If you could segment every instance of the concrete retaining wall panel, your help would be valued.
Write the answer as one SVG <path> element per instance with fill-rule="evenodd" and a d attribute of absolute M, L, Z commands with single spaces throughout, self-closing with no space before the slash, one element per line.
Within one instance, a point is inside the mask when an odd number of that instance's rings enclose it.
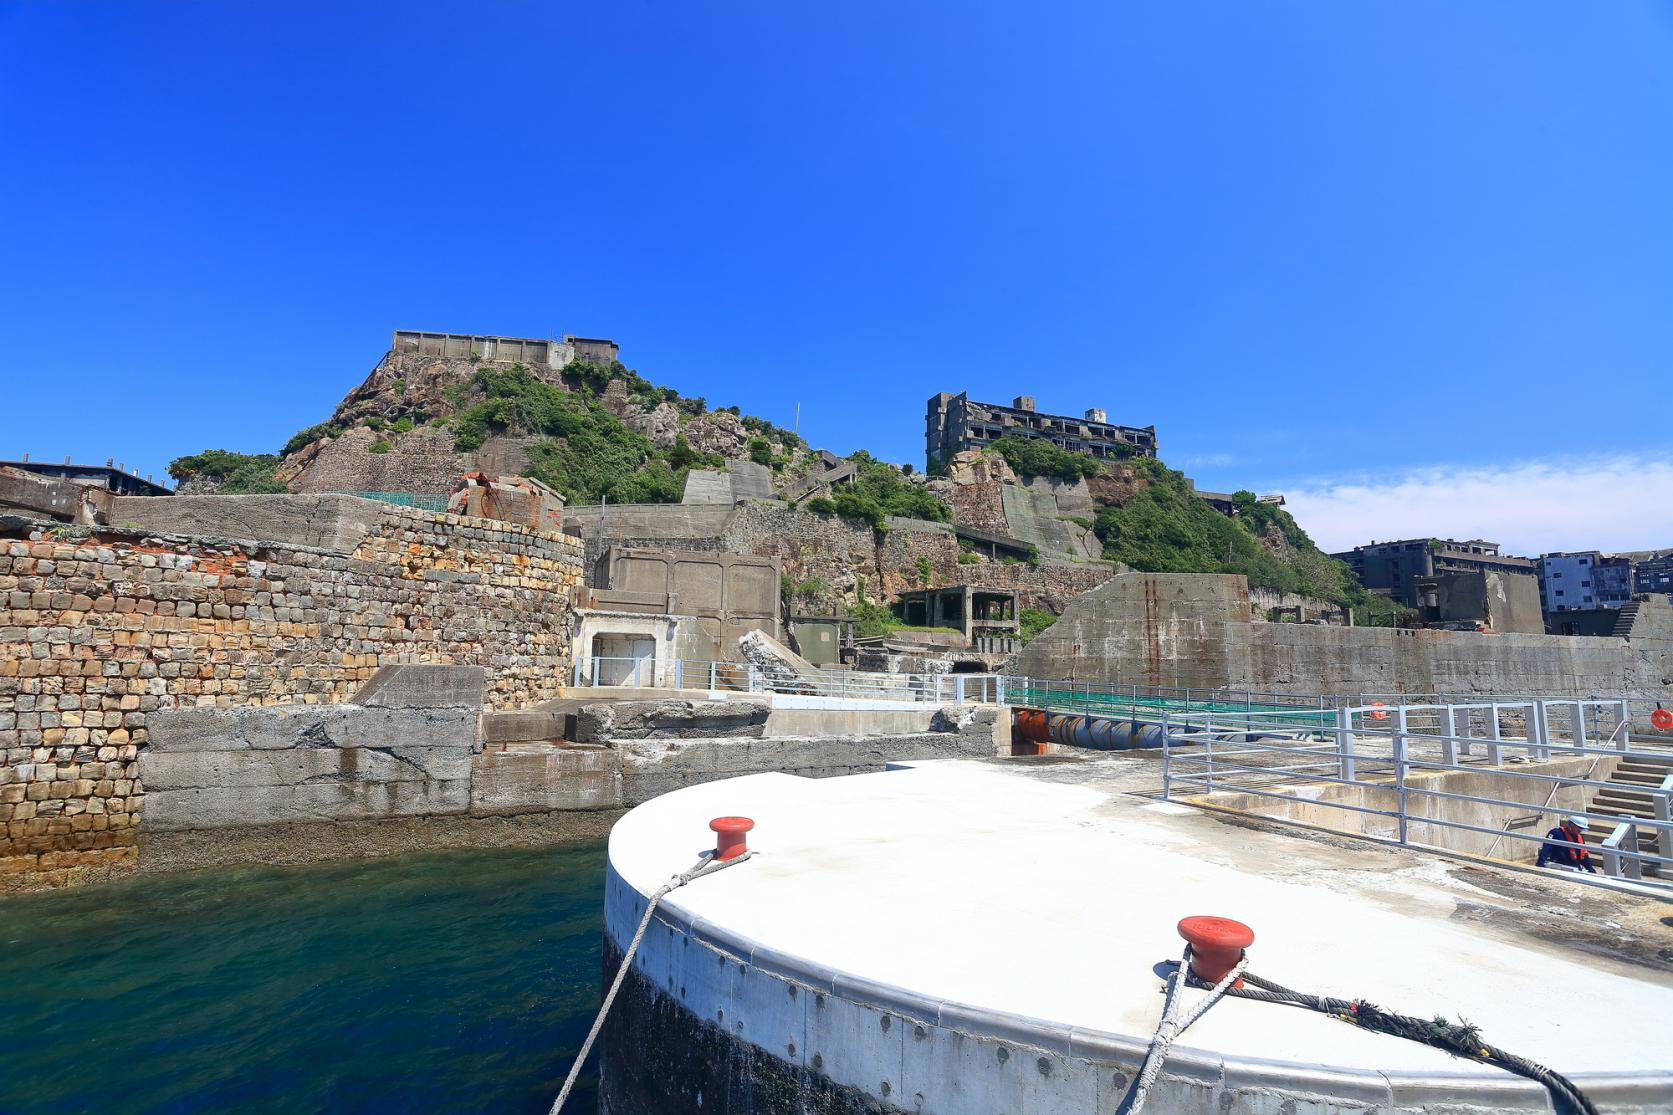
<path fill-rule="evenodd" d="M 514 814 L 560 810 L 614 809 L 622 802 L 621 759 L 613 752 L 604 750 L 528 746 L 502 750 L 487 750 L 472 761 L 470 808 L 477 815 Z"/>
<path fill-rule="evenodd" d="M 355 782 L 336 780 L 319 784 L 225 787 L 148 791 L 145 826 L 158 831 L 177 831 L 309 822 L 382 819 L 386 818 L 462 814 L 469 810 L 469 779 L 447 781 L 393 782 Z"/>

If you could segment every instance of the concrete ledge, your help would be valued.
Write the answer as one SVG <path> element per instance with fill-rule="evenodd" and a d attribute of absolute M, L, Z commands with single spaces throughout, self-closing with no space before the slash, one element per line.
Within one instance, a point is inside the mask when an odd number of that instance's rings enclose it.
<path fill-rule="evenodd" d="M 483 667 L 421 663 L 387 665 L 379 668 L 351 699 L 350 703 L 371 707 L 412 707 L 423 708 L 452 707 L 483 708 L 487 673 Z"/>
<path fill-rule="evenodd" d="M 143 831 L 177 831 L 318 821 L 357 820 L 403 816 L 462 814 L 469 808 L 469 779 L 399 783 L 333 781 L 318 784 L 222 787 L 147 791 Z"/>
<path fill-rule="evenodd" d="M 398 751 L 429 747 L 475 748 L 477 718 L 466 709 L 369 709 L 353 704 L 250 706 L 225 709 L 200 708 L 159 710 L 149 715 L 149 745 L 140 753 L 141 764 L 161 753 L 306 749 L 372 748 Z"/>
<path fill-rule="evenodd" d="M 486 712 L 483 718 L 483 741 L 486 746 L 506 743 L 562 740 L 573 715 L 574 703 L 566 702 L 553 702 L 527 709 Z"/>
<path fill-rule="evenodd" d="M 472 760 L 470 810 L 475 815 L 516 814 L 562 810 L 618 809 L 622 801 L 621 758 L 611 750 L 527 744 L 482 752 Z"/>
<path fill-rule="evenodd" d="M 575 743 L 605 744 L 623 740 L 676 738 L 741 737 L 758 738 L 764 734 L 771 706 L 764 700 L 729 700 L 717 702 L 673 699 L 601 702 L 580 705 L 576 711 Z"/>
<path fill-rule="evenodd" d="M 449 848 L 532 847 L 604 839 L 620 810 L 547 812 L 514 816 L 475 817 L 463 814 L 440 817 L 405 817 L 373 820 L 286 824 L 198 831 L 164 832 L 141 828 L 139 868 L 141 873 L 194 869 L 238 864 L 297 865 L 321 861 L 377 857 Z"/>

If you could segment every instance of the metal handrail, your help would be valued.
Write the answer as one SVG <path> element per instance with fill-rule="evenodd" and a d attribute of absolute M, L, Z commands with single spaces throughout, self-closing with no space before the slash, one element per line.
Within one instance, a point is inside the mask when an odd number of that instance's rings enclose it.
<path fill-rule="evenodd" d="M 1474 721 L 1459 718 L 1463 705 L 1439 706 L 1448 733 L 1413 730 L 1413 712 L 1432 711 L 1432 706 L 1345 706 L 1333 711 L 1333 724 L 1291 744 L 1261 737 L 1272 721 L 1265 715 L 1221 712 L 1163 717 L 1163 797 L 1232 794 L 1308 804 L 1352 814 L 1388 818 L 1400 845 L 1435 844 L 1411 838 L 1413 825 L 1492 835 L 1491 853 L 1506 839 L 1534 845 L 1549 843 L 1593 851 L 1606 874 L 1660 887 L 1673 886 L 1673 881 L 1644 878 L 1645 864 L 1673 868 L 1673 771 L 1657 786 L 1643 786 L 1654 806 L 1655 818 L 1623 817 L 1591 807 L 1554 807 L 1555 794 L 1564 789 L 1579 791 L 1588 799 L 1601 789 L 1619 789 L 1621 784 L 1592 778 L 1601 757 L 1667 762 L 1667 751 L 1628 749 L 1622 715 L 1615 731 L 1564 742 L 1553 738 L 1547 708 L 1559 702 L 1519 702 L 1511 711 L 1528 716 L 1528 738 L 1504 738 L 1499 715 L 1508 706 L 1489 702 L 1496 739 L 1473 735 Z M 1430 815 L 1415 803 L 1451 800 L 1481 804 L 1547 817 L 1577 816 L 1611 827 L 1607 838 L 1597 846 Z M 1512 795 L 1518 785 L 1538 786 L 1537 801 L 1440 788 L 1428 779 L 1413 780 L 1410 775 L 1453 771 L 1509 777 Z M 1584 778 L 1508 767 L 1499 764 L 1503 750 L 1527 750 L 1530 758 L 1545 759 L 1554 755 L 1595 756 Z M 1390 795 L 1392 806 L 1378 807 L 1306 793 L 1304 787 L 1351 786 Z M 1571 699 L 1560 702 L 1577 712 L 1574 724 L 1584 725 L 1584 708 L 1593 707 L 1619 712 L 1623 701 Z M 1486 744 L 1493 766 L 1460 762 L 1460 752 Z M 1261 765 L 1252 760 L 1278 754 L 1303 761 Z M 1654 834 L 1655 851 L 1640 849 L 1640 834 Z M 1376 710 L 1390 718 L 1379 724 L 1363 714 Z M 1257 808 L 1264 816 L 1287 819 Z"/>

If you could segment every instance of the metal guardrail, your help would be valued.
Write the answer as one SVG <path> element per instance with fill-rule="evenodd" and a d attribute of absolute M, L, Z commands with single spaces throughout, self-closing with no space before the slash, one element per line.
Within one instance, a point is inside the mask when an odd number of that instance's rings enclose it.
<path fill-rule="evenodd" d="M 1291 714 L 1280 711 L 1169 713 L 1163 727 L 1163 798 L 1233 793 L 1255 800 L 1293 802 L 1361 817 L 1352 833 L 1393 836 L 1399 844 L 1448 848 L 1434 837 L 1436 828 L 1494 836 L 1489 853 L 1504 839 L 1538 846 L 1549 841 L 1539 820 L 1580 815 L 1609 833 L 1596 845 L 1554 839 L 1556 846 L 1587 849 L 1610 875 L 1673 888 L 1673 772 L 1658 786 L 1642 785 L 1653 805 L 1654 818 L 1625 817 L 1598 809 L 1591 801 L 1599 790 L 1621 791 L 1622 783 L 1525 769 L 1559 757 L 1594 757 L 1589 776 L 1603 760 L 1643 760 L 1665 765 L 1669 751 L 1632 749 L 1627 723 L 1632 711 L 1623 700 L 1490 701 L 1483 704 L 1392 706 L 1370 704 L 1329 710 L 1327 720 L 1312 730 L 1298 729 Z M 1433 775 L 1450 772 L 1491 775 L 1527 789 L 1504 796 L 1441 788 Z M 1494 827 L 1463 819 L 1469 810 L 1447 808 L 1448 801 L 1513 811 L 1516 816 Z M 1273 820 L 1294 821 L 1277 805 L 1246 810 Z M 1562 790 L 1577 791 L 1585 806 L 1552 804 Z M 1387 833 L 1369 832 L 1366 817 L 1387 818 Z M 1515 820 L 1534 821 L 1538 836 L 1511 828 Z M 1640 847 L 1639 835 L 1653 833 L 1652 852 Z M 1645 878 L 1647 866 L 1668 878 Z M 1330 786 L 1360 791 L 1331 795 Z M 1413 838 L 1414 827 L 1432 839 Z"/>

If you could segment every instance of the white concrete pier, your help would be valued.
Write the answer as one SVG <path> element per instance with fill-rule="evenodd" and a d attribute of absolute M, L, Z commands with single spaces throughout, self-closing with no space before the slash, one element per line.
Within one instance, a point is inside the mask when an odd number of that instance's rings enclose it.
<path fill-rule="evenodd" d="M 1262 830 L 1130 792 L 1132 763 L 1043 765 L 949 761 L 823 781 L 764 774 L 684 789 L 639 806 L 618 824 L 611 838 L 606 927 L 618 949 L 630 938 L 648 894 L 707 847 L 709 818 L 736 813 L 754 818 L 751 862 L 675 892 L 663 903 L 634 973 L 714 1037 L 751 1047 L 808 1087 L 833 1087 L 901 1111 L 1049 1115 L 1117 1111 L 1161 1014 L 1164 965 L 1180 958 L 1177 920 L 1193 913 L 1231 916 L 1255 928 L 1250 970 L 1301 991 L 1368 1000 L 1401 1013 L 1469 1020 L 1493 1043 L 1571 1076 L 1607 1111 L 1673 1111 L 1673 974 L 1653 957 L 1666 906 L 1638 898 L 1575 891 L 1550 880 L 1372 844 Z M 1278 1111 L 1286 1101 L 1307 1100 L 1306 1111 L 1419 1111 L 1434 1103 L 1510 1112 L 1550 1111 L 1544 1089 L 1515 1076 L 1300 1009 L 1228 998 L 1180 1039 L 1147 1111 Z M 607 1057 L 606 1104 L 612 1115 L 643 1115 L 660 1109 L 633 1098 L 631 1058 Z M 716 1095 L 713 1080 L 704 1111 L 771 1110 Z"/>

